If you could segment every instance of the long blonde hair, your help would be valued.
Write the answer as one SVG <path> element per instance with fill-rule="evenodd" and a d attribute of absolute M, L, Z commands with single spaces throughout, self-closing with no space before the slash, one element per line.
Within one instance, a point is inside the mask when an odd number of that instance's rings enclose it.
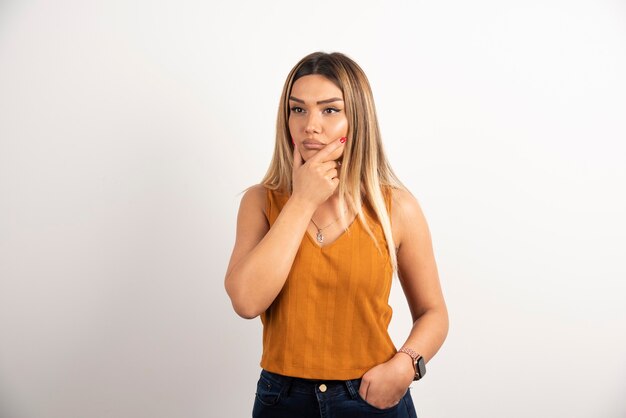
<path fill-rule="evenodd" d="M 262 181 L 265 187 L 291 194 L 292 190 L 293 145 L 288 125 L 290 110 L 288 102 L 293 84 L 301 77 L 314 74 L 322 75 L 334 83 L 343 92 L 346 116 L 348 120 L 348 140 L 345 145 L 339 177 L 338 195 L 341 211 L 348 204 L 351 210 L 355 212 L 381 252 L 381 247 L 375 238 L 365 218 L 362 208 L 364 202 L 373 210 L 382 226 L 393 270 L 397 269 L 396 250 L 392 235 L 390 216 L 386 208 L 382 190 L 383 187 L 406 189 L 390 167 L 383 149 L 372 92 L 366 75 L 356 62 L 341 53 L 331 53 L 315 52 L 301 59 L 290 72 L 285 82 L 281 96 L 278 112 L 274 153 L 270 166 Z"/>

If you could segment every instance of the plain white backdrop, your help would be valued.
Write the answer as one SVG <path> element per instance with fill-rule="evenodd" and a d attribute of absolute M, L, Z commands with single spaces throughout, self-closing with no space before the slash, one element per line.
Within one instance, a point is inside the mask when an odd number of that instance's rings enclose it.
<path fill-rule="evenodd" d="M 411 388 L 419 418 L 622 417 L 626 416 L 626 191 L 626 2 L 614 0 L 336 2 L 87 1 L 1 1 L 0 6 L 0 418 L 161 418 L 250 417 L 260 367 L 261 322 L 236 317 L 222 284 L 233 241 L 241 190 L 259 181 L 270 163 L 280 89 L 289 70 L 303 56 L 316 50 L 345 52 L 363 67 L 372 85 L 388 157 L 401 178 L 419 200 L 429 222 L 451 322 L 448 340 L 428 366 L 428 375 Z M 406 302 L 396 280 L 390 302 L 395 311 L 389 333 L 401 345 L 412 326 Z"/>

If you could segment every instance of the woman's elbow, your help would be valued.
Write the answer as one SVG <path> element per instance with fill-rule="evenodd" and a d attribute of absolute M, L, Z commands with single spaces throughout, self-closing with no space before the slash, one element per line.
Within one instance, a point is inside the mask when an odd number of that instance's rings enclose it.
<path fill-rule="evenodd" d="M 442 342 L 443 340 L 444 342 L 448 335 L 450 325 L 449 322 L 449 317 L 447 309 L 444 304 L 444 306 L 439 310 L 438 315 L 440 319 L 440 327 Z"/>
<path fill-rule="evenodd" d="M 253 319 L 260 315 L 261 313 L 245 304 L 239 304 L 234 301 L 232 301 L 231 300 L 234 311 L 241 317 L 245 319 Z"/>
<path fill-rule="evenodd" d="M 245 319 L 253 319 L 260 315 L 262 312 L 251 304 L 249 301 L 244 301 L 245 297 L 237 292 L 237 290 L 230 286 L 228 280 L 225 284 L 226 291 L 231 301 L 232 306 L 236 314 L 241 317 Z"/>

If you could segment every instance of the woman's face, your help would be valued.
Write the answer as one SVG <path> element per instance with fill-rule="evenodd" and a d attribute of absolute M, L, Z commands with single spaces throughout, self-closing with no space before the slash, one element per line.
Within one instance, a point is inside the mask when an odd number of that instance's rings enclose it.
<path fill-rule="evenodd" d="M 314 155 L 327 144 L 342 137 L 347 137 L 348 129 L 348 121 L 346 116 L 342 92 L 333 82 L 321 75 L 308 75 L 300 78 L 293 84 L 289 100 L 290 112 L 288 125 L 291 136 L 305 161 Z M 340 158 L 343 152 L 343 145 L 331 154 L 329 160 L 336 160 Z"/>

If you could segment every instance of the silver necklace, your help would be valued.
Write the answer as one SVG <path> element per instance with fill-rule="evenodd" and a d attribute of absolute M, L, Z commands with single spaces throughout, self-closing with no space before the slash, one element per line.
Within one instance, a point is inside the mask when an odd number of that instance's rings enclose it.
<path fill-rule="evenodd" d="M 337 222 L 346 212 L 345 210 L 339 217 L 329 224 L 322 228 L 321 228 L 314 222 L 312 218 L 311 217 L 311 221 L 317 229 L 318 231 L 316 237 L 317 241 L 321 244 L 324 240 L 324 236 L 322 232 L 324 228 L 325 229 Z"/>

